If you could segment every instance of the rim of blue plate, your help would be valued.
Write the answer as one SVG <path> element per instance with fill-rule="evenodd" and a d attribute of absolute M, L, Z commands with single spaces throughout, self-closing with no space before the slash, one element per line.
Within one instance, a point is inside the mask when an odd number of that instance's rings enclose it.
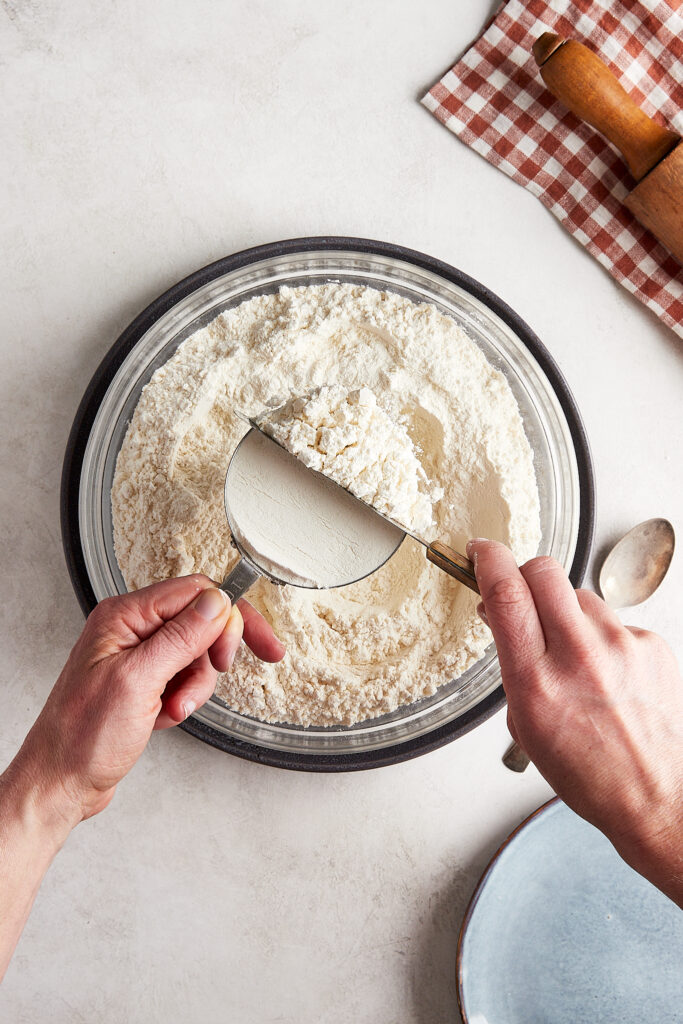
<path fill-rule="evenodd" d="M 459 933 L 456 951 L 456 986 L 458 1006 L 464 1024 L 471 1024 L 464 1003 L 463 976 L 463 945 L 467 930 L 478 902 L 490 878 L 492 872 L 498 861 L 507 848 L 530 823 L 556 805 L 562 802 L 559 796 L 555 796 L 542 805 L 525 818 L 506 838 L 489 861 L 475 889 L 466 909 Z"/>

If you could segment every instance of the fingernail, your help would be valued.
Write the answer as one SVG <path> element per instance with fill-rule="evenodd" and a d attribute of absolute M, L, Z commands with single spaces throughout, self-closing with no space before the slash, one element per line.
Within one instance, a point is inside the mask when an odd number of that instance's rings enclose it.
<path fill-rule="evenodd" d="M 489 627 L 489 623 L 488 621 L 483 603 L 478 603 L 476 610 L 478 614 L 484 623 Z"/>
<path fill-rule="evenodd" d="M 197 706 L 196 701 L 189 699 L 182 703 L 184 714 L 184 718 L 186 719 L 193 713 Z"/>
<path fill-rule="evenodd" d="M 198 598 L 194 601 L 193 605 L 198 614 L 203 618 L 208 621 L 215 619 L 225 612 L 228 599 L 224 592 L 214 587 L 210 587 L 202 591 Z"/>
<path fill-rule="evenodd" d="M 486 538 L 480 537 L 470 539 L 466 546 L 466 552 L 469 558 L 472 559 L 474 552 L 472 549 L 472 546 L 482 542 L 486 541 Z"/>
<path fill-rule="evenodd" d="M 234 606 L 228 619 L 225 629 L 226 637 L 228 641 L 229 651 L 227 661 L 228 670 L 232 667 L 237 652 L 239 648 L 243 633 L 244 624 L 240 609 Z"/>

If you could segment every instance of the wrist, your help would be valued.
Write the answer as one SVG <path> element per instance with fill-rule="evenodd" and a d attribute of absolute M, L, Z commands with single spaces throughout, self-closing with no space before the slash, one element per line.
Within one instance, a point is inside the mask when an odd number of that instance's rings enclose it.
<path fill-rule="evenodd" d="M 683 807 L 683 802 L 680 798 L 671 802 L 661 815 L 653 809 L 652 814 L 640 814 L 629 831 L 610 836 L 612 843 L 625 861 L 683 908 Z"/>
<path fill-rule="evenodd" d="M 0 860 L 2 864 L 0 887 L 0 981 L 3 976 L 43 878 L 51 863 L 69 834 L 72 824 L 66 807 L 57 793 L 53 792 L 48 779 L 32 769 L 27 753 L 23 750 L 0 777 Z"/>
<path fill-rule="evenodd" d="M 82 818 L 60 784 L 39 768 L 23 748 L 0 778 L 0 797 L 4 815 L 22 824 L 26 831 L 40 839 L 42 847 L 52 858 L 64 843 L 72 829 Z"/>

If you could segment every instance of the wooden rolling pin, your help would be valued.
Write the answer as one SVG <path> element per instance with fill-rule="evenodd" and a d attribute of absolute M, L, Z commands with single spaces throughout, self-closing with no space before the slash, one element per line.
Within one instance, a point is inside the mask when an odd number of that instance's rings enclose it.
<path fill-rule="evenodd" d="M 636 105 L 599 57 L 580 42 L 545 32 L 533 45 L 532 51 L 544 81 L 552 93 L 576 115 L 606 136 L 621 152 L 633 176 L 639 183 L 625 200 L 626 206 L 643 225 L 649 229 L 679 262 L 683 265 L 683 144 L 679 135 L 657 124 Z"/>

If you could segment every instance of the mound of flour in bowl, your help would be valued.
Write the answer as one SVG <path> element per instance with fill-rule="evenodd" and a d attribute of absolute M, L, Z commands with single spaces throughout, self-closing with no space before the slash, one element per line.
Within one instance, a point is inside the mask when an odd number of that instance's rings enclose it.
<path fill-rule="evenodd" d="M 367 386 L 350 391 L 339 385 L 326 385 L 305 396 L 295 398 L 279 409 L 261 416 L 258 422 L 259 427 L 308 467 L 321 473 L 409 531 L 423 535 L 433 524 L 432 503 L 443 496 L 443 488 L 431 488 L 406 427 L 394 421 L 379 405 L 373 392 Z"/>
<path fill-rule="evenodd" d="M 426 540 L 441 539 L 461 550 L 470 536 L 487 536 L 508 543 L 520 563 L 534 555 L 540 539 L 539 501 L 530 447 L 514 397 L 505 379 L 455 321 L 428 303 L 419 305 L 397 294 L 350 284 L 326 283 L 257 296 L 223 313 L 184 341 L 144 388 L 119 453 L 112 491 L 115 552 L 127 586 L 133 590 L 159 579 L 199 571 L 221 580 L 239 557 L 231 545 L 222 498 L 229 456 L 247 429 L 243 417 L 253 417 L 330 383 L 351 391 L 368 387 L 390 419 L 405 426 L 429 480 L 445 492 L 433 505 L 434 525 Z M 385 566 L 357 584 L 332 590 L 307 590 L 259 581 L 248 598 L 271 622 L 288 649 L 282 663 L 261 663 L 243 646 L 230 673 L 219 677 L 217 692 L 234 710 L 267 721 L 311 725 L 349 724 L 380 715 L 433 692 L 481 658 L 491 635 L 476 613 L 477 597 L 426 560 L 423 547 L 408 537 Z"/>

